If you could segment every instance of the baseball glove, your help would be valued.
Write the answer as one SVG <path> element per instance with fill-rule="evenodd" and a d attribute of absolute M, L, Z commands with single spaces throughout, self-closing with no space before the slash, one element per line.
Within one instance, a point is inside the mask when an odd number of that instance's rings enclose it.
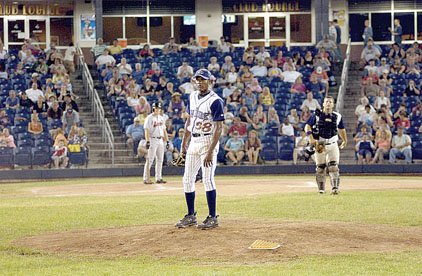
<path fill-rule="evenodd" d="M 173 166 L 184 166 L 185 164 L 185 156 L 184 154 L 180 154 L 179 157 L 173 160 L 172 163 Z"/>
<path fill-rule="evenodd" d="M 318 153 L 322 153 L 325 149 L 325 145 L 323 144 L 317 144 L 316 147 L 316 152 Z"/>

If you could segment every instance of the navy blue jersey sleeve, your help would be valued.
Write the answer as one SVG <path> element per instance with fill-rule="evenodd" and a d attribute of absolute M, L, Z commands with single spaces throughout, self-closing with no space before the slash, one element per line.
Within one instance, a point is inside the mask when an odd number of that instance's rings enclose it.
<path fill-rule="evenodd" d="M 338 129 L 345 129 L 343 121 L 343 118 L 341 118 L 339 124 L 338 125 Z"/>
<path fill-rule="evenodd" d="M 305 123 L 311 126 L 315 125 L 316 121 L 316 115 L 314 114 L 308 119 L 309 120 Z"/>
<path fill-rule="evenodd" d="M 218 99 L 214 101 L 211 106 L 211 114 L 214 122 L 215 121 L 223 121 L 224 119 L 223 101 L 220 99 Z"/>

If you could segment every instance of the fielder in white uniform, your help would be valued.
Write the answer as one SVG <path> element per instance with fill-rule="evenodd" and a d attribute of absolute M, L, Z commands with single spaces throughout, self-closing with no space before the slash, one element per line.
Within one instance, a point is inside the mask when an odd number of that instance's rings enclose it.
<path fill-rule="evenodd" d="M 334 105 L 334 99 L 330 96 L 324 97 L 324 99 L 322 112 L 315 112 L 309 119 L 305 126 L 305 130 L 310 139 L 310 143 L 315 146 L 316 150 L 315 154 L 316 168 L 316 180 L 320 194 L 325 193 L 325 186 L 326 170 L 328 170 L 331 182 L 332 189 L 331 194 L 336 195 L 339 193 L 339 184 L 340 180 L 339 169 L 339 154 L 338 137 L 339 135 L 342 141 L 339 149 L 343 149 L 347 144 L 347 135 L 341 114 L 333 111 Z M 319 148 L 323 150 L 318 150 Z"/>
<path fill-rule="evenodd" d="M 190 226 L 197 225 L 196 213 L 194 205 L 195 199 L 195 182 L 196 176 L 200 168 L 202 169 L 202 181 L 205 188 L 209 212 L 209 214 L 202 224 L 198 225 L 198 229 L 210 229 L 218 226 L 218 222 L 216 214 L 216 188 L 214 178 L 215 171 L 217 163 L 217 156 L 219 148 L 219 141 L 222 129 L 222 124 L 224 120 L 223 101 L 211 88 L 215 79 L 209 71 L 205 69 L 200 69 L 194 75 L 193 80 L 197 82 L 198 89 L 190 94 L 189 102 L 187 108 L 188 117 L 185 126 L 186 131 L 182 143 L 181 149 L 182 153 L 186 153 L 185 168 L 183 179 L 183 184 L 188 210 L 188 214 L 176 224 L 176 227 L 183 228 Z"/>
<path fill-rule="evenodd" d="M 164 155 L 164 151 L 165 143 L 168 147 L 168 138 L 166 130 L 164 118 L 160 114 L 162 107 L 161 103 L 157 102 L 153 104 L 153 112 L 147 116 L 144 123 L 144 127 L 146 143 L 146 147 L 148 151 L 144 168 L 143 178 L 144 184 L 154 184 L 150 179 L 150 170 L 155 158 L 156 161 L 155 170 L 155 178 L 157 184 L 163 184 L 167 182 L 162 179 L 162 170 Z"/>

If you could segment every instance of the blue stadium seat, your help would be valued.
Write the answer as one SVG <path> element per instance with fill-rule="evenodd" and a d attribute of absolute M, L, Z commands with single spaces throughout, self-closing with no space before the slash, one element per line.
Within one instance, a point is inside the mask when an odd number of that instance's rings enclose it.
<path fill-rule="evenodd" d="M 0 166 L 5 167 L 9 167 L 13 168 L 14 166 L 14 156 L 13 149 L 11 148 L 0 148 Z"/>
<path fill-rule="evenodd" d="M 23 166 L 32 166 L 32 162 L 31 147 L 23 146 L 21 146 L 16 148 L 14 162 L 16 165 Z"/>
<path fill-rule="evenodd" d="M 83 150 L 79 151 L 81 152 L 69 152 L 69 161 L 71 165 L 87 165 L 87 152 Z"/>
<path fill-rule="evenodd" d="M 49 165 L 51 162 L 51 151 L 49 146 L 41 146 L 37 147 L 33 147 L 31 151 L 32 151 L 32 164 L 34 167 L 34 165 L 38 166 Z"/>

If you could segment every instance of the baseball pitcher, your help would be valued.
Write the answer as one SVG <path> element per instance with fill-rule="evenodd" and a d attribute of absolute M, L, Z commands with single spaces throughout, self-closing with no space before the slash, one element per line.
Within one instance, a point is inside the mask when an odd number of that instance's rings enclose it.
<path fill-rule="evenodd" d="M 155 158 L 156 161 L 155 170 L 155 178 L 157 184 L 163 184 L 167 182 L 162 179 L 162 170 L 164 155 L 164 150 L 165 144 L 168 145 L 168 138 L 165 125 L 164 118 L 160 114 L 162 107 L 161 103 L 157 102 L 153 104 L 153 112 L 147 116 L 144 123 L 144 127 L 146 143 L 146 147 L 148 151 L 144 168 L 143 178 L 144 184 L 154 184 L 150 179 L 150 170 Z"/>
<path fill-rule="evenodd" d="M 331 182 L 332 189 L 331 194 L 336 195 L 339 193 L 339 170 L 338 166 L 339 162 L 339 154 L 338 137 L 339 135 L 342 141 L 339 149 L 343 149 L 347 144 L 347 136 L 341 114 L 333 111 L 334 105 L 334 99 L 330 96 L 324 97 L 324 99 L 322 112 L 318 110 L 310 117 L 305 126 L 305 130 L 310 139 L 310 143 L 314 146 L 315 150 L 316 172 L 316 180 L 320 194 L 325 193 L 325 186 L 326 170 L 328 170 Z"/>
<path fill-rule="evenodd" d="M 195 201 L 195 184 L 196 176 L 200 168 L 202 169 L 202 181 L 205 188 L 209 212 L 209 214 L 202 224 L 198 225 L 198 229 L 210 229 L 218 226 L 218 222 L 216 214 L 216 187 L 214 177 L 217 161 L 217 157 L 219 146 L 219 141 L 222 129 L 222 123 L 224 119 L 223 105 L 223 101 L 212 89 L 212 84 L 215 79 L 209 71 L 205 69 L 199 69 L 192 78 L 197 83 L 198 89 L 190 94 L 189 102 L 187 108 L 188 117 L 185 126 L 186 131 L 182 143 L 181 150 L 182 154 L 186 154 L 185 165 L 185 170 L 183 178 L 183 183 L 188 212 L 183 219 L 176 224 L 176 227 L 181 228 L 197 225 L 197 219 L 194 205 Z"/>

